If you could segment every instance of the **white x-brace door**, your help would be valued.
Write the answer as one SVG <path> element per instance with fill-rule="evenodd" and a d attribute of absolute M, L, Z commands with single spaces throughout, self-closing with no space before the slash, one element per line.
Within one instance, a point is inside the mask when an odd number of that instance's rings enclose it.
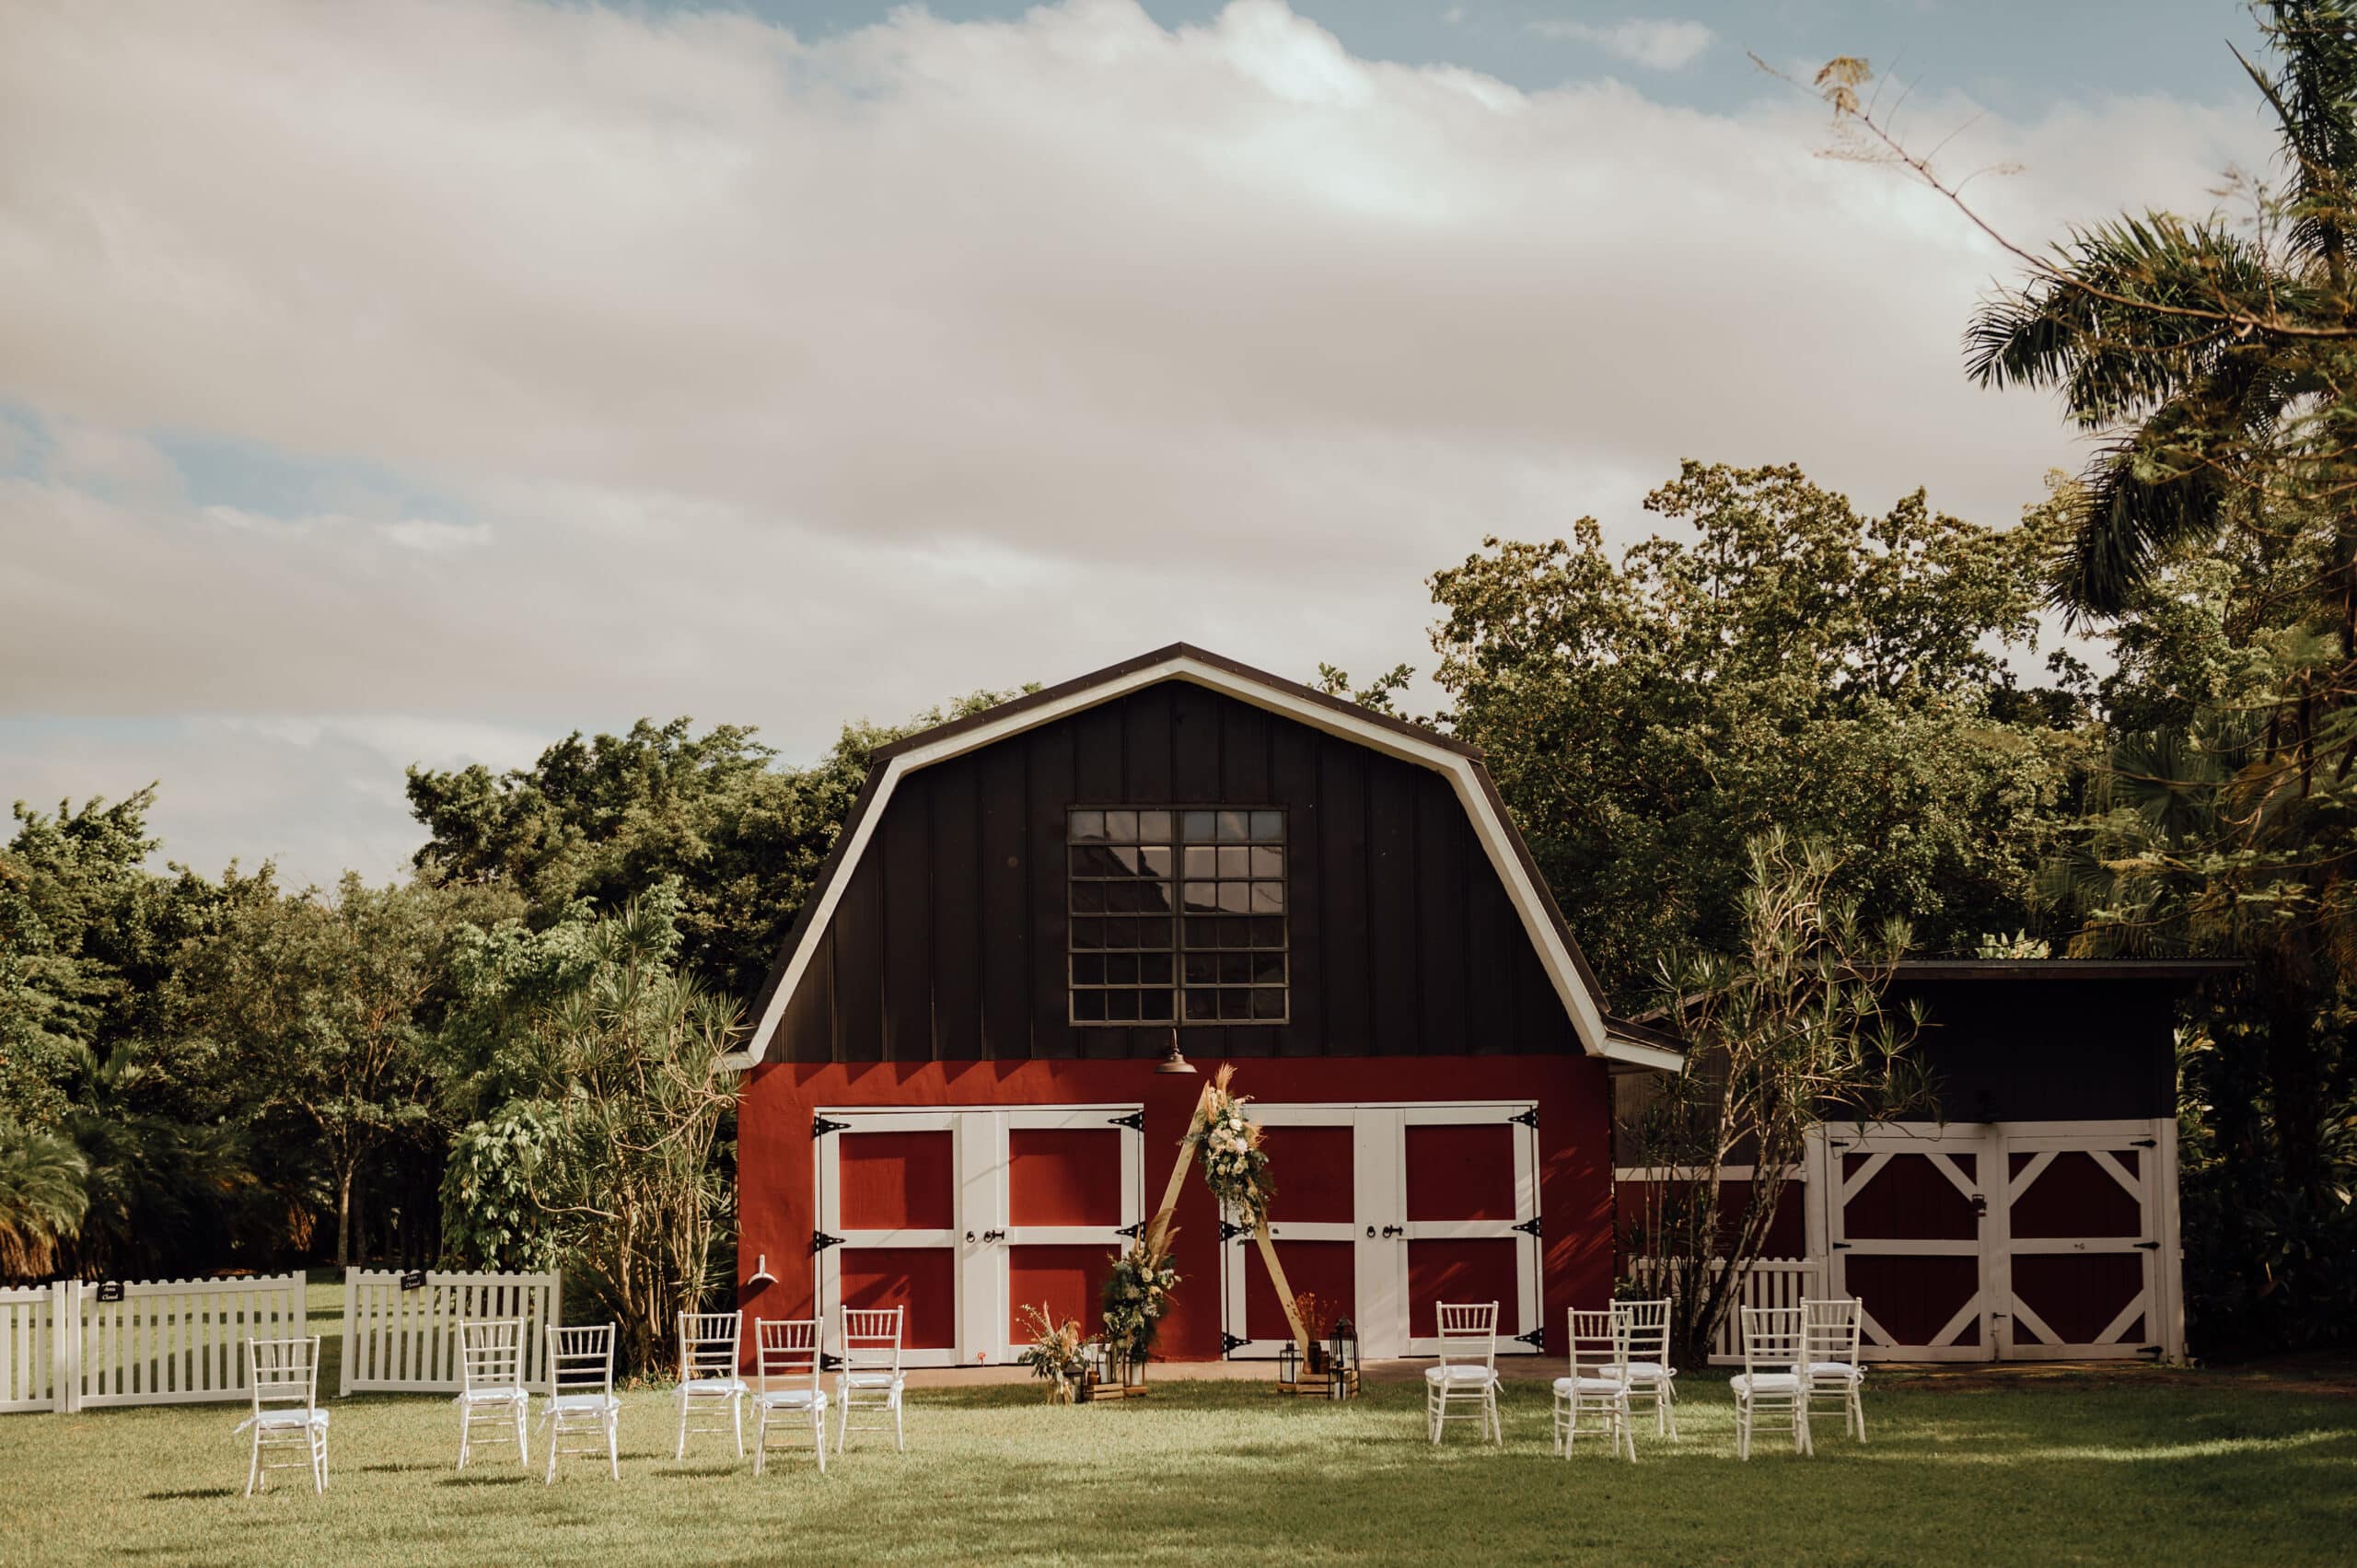
<path fill-rule="evenodd" d="M 2159 1353 L 2168 1342 L 2163 1228 L 2165 1169 L 2174 1171 L 2173 1148 L 2165 1153 L 2151 1123 L 2089 1124 L 2064 1132 L 2002 1136 L 2005 1186 L 1996 1286 L 2003 1305 L 1998 1329 L 2003 1354 L 2023 1360 L 2122 1358 Z M 2066 1308 L 2079 1320 L 2076 1333 Z"/>
<path fill-rule="evenodd" d="M 1994 1152 L 1978 1131 L 1945 1128 L 1920 1135 L 1905 1132 L 1828 1127 L 1829 1198 L 1827 1217 L 1833 1294 L 1864 1298 L 1862 1353 L 1899 1355 L 1910 1360 L 1986 1360 L 1995 1353 L 1987 1320 L 1991 1295 L 1983 1236 L 1988 1204 L 1984 1188 Z M 1938 1327 L 1906 1338 L 1875 1318 L 1873 1301 L 1894 1296 L 1932 1303 Z M 1898 1187 L 1899 1193 L 1886 1200 L 1877 1186 Z"/>

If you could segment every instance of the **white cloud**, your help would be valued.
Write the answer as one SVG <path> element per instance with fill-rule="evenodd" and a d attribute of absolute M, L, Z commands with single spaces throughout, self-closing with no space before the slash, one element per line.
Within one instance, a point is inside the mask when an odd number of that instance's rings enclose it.
<path fill-rule="evenodd" d="M 1657 70 L 1678 70 L 1698 59 L 1716 39 L 1713 29 L 1703 24 L 1684 20 L 1661 20 L 1632 17 L 1610 24 L 1592 24 L 1579 21 L 1550 18 L 1530 22 L 1530 30 L 1546 37 L 1589 43 L 1620 59 Z"/>
<path fill-rule="evenodd" d="M 1423 661 L 1424 576 L 1494 533 L 1550 538 L 1592 511 L 1621 540 L 1651 529 L 1635 501 L 1684 457 L 1799 463 L 1875 508 L 1921 483 L 1949 511 L 2004 521 L 2079 451 L 2047 405 L 1965 385 L 1956 341 L 1971 304 L 2010 265 L 1935 199 L 1893 176 L 1813 157 L 1826 133 L 1812 104 L 1778 96 L 1735 115 L 1666 107 L 1613 81 L 1528 94 L 1461 69 L 1365 63 L 1272 0 L 1243 0 L 1203 27 L 1163 29 L 1131 0 L 1076 0 L 1004 22 L 952 24 L 911 7 L 880 26 L 811 42 L 743 15 L 433 0 L 396 11 L 265 0 L 0 9 L 0 297 L 41 305 L 0 312 L 0 400 L 40 412 L 0 477 L 0 714 L 186 723 L 392 714 L 545 738 L 654 713 L 757 723 L 792 756 L 813 753 L 847 716 L 898 717 L 959 690 L 1064 677 L 1181 635 L 1288 673 Z M 1983 118 L 1950 156 L 1958 167 L 2015 157 L 2028 174 L 1974 187 L 2001 224 L 2030 241 L 2130 202 L 2200 207 L 2221 165 L 2264 161 L 2264 129 L 2250 118 L 2158 99 L 2088 102 L 2030 124 Z M 374 511 L 331 495 L 293 517 L 186 485 L 143 432 L 183 430 L 391 473 L 436 502 Z M 179 748 L 62 750 L 0 732 L 0 793 L 52 794 L 65 754 L 106 794 L 190 767 L 226 788 L 208 732 Z M 322 855 L 360 797 L 325 784 L 280 803 Z M 369 834 L 402 836 L 396 755 L 384 776 Z M 1972 111 L 1925 93 L 1913 112 L 1940 134 Z"/>

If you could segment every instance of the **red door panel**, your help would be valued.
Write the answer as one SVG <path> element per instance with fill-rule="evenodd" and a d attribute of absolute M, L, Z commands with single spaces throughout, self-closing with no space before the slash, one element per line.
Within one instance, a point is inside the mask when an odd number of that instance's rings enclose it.
<path fill-rule="evenodd" d="M 2136 1237 L 2143 1234 L 2142 1204 L 2087 1152 L 2061 1151 L 2012 1202 L 2010 1224 L 2013 1236 L 2018 1238 Z M 2138 1151 L 2128 1148 L 2113 1155 L 2132 1176 L 2139 1174 Z M 2034 1156 L 2016 1153 L 2010 1160 L 2016 1177 Z"/>
<path fill-rule="evenodd" d="M 844 1248 L 841 1263 L 842 1306 L 853 1308 L 906 1307 L 903 1348 L 914 1350 L 954 1349 L 956 1342 L 956 1252 L 950 1248 Z"/>
<path fill-rule="evenodd" d="M 1100 1292 L 1109 1268 L 1109 1255 L 1103 1247 L 1028 1245 L 1009 1249 L 1009 1323 L 1017 1338 L 1028 1338 L 1028 1308 L 1044 1307 L 1055 1322 L 1077 1318 L 1086 1335 L 1101 1329 Z"/>
<path fill-rule="evenodd" d="M 1121 1177 L 1122 1136 L 1119 1129 L 1016 1129 L 1008 1132 L 1010 1224 L 1017 1225 L 1121 1225 Z"/>
<path fill-rule="evenodd" d="M 1978 1256 L 1911 1256 L 1908 1255 L 1852 1255 L 1846 1262 L 1846 1283 L 1884 1331 L 1899 1346 L 1928 1346 L 1979 1291 L 1980 1265 Z M 1970 1321 L 1951 1344 L 1980 1344 L 1979 1321 Z"/>
<path fill-rule="evenodd" d="M 2022 1343 L 2094 1344 L 2118 1316 L 2145 1289 L 2144 1262 L 2134 1253 L 2015 1255 L 2011 1261 L 2013 1289 L 2021 1303 L 2058 1337 L 2049 1342 L 2026 1318 L 2015 1315 L 2014 1337 Z M 2147 1338 L 2141 1315 L 2116 1342 L 2133 1345 Z"/>
<path fill-rule="evenodd" d="M 1517 1241 L 1503 1237 L 1452 1240 L 1418 1240 L 1408 1243 L 1409 1336 L 1415 1339 L 1437 1335 L 1435 1303 L 1500 1303 L 1500 1337 L 1512 1335 L 1518 1297 Z"/>
<path fill-rule="evenodd" d="M 1894 1153 L 1864 1187 L 1846 1200 L 1844 1222 L 1849 1239 L 1974 1240 L 1980 1234 L 1979 1217 L 1969 1201 L 1928 1154 Z M 1852 1154 L 1843 1159 L 1845 1179 L 1862 1169 L 1870 1156 Z M 1975 1156 L 1952 1156 L 1968 1179 L 1974 1179 Z"/>
<path fill-rule="evenodd" d="M 1500 1122 L 1410 1125 L 1405 1132 L 1406 1217 L 1411 1221 L 1489 1220 L 1514 1221 L 1516 1217 L 1515 1126 Z"/>
<path fill-rule="evenodd" d="M 1355 1246 L 1350 1241 L 1275 1241 L 1275 1250 L 1294 1293 L 1314 1295 L 1329 1328 L 1333 1318 L 1355 1317 Z M 1256 1340 L 1289 1340 L 1293 1331 L 1255 1245 L 1243 1248 L 1246 1272 L 1246 1337 Z"/>
<path fill-rule="evenodd" d="M 1263 1143 L 1278 1182 L 1271 1218 L 1298 1223 L 1353 1223 L 1355 1213 L 1353 1147 L 1354 1132 L 1351 1126 L 1274 1126 L 1263 1130 Z"/>
<path fill-rule="evenodd" d="M 954 1155 L 951 1132 L 943 1130 L 840 1133 L 841 1225 L 853 1230 L 949 1229 L 955 1225 Z"/>

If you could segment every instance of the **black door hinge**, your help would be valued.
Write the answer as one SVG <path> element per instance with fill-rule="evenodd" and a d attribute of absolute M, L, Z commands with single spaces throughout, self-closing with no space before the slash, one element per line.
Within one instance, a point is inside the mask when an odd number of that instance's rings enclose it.
<path fill-rule="evenodd" d="M 1830 1249 L 1851 1249 L 1852 1244 L 1845 1242 L 1833 1242 L 1829 1244 Z"/>
<path fill-rule="evenodd" d="M 1538 1113 L 1534 1106 L 1508 1119 L 1511 1123 L 1523 1125 L 1537 1130 L 1539 1124 Z"/>
<path fill-rule="evenodd" d="M 1141 1110 L 1108 1119 L 1109 1124 L 1143 1132 L 1144 1128 L 1144 1116 Z"/>
<path fill-rule="evenodd" d="M 1835 1140 L 1828 1139 L 1829 1146 L 1834 1148 L 1845 1148 L 1850 1146 L 1851 1140 Z"/>
<path fill-rule="evenodd" d="M 1538 1216 L 1534 1216 L 1529 1220 L 1515 1225 L 1512 1228 L 1515 1231 L 1536 1237 L 1542 1236 L 1542 1219 Z"/>
<path fill-rule="evenodd" d="M 822 1371 L 839 1371 L 843 1365 L 842 1358 L 831 1353 L 821 1352 L 819 1358 L 819 1366 Z"/>
<path fill-rule="evenodd" d="M 2157 1140 L 2151 1138 L 2131 1140 L 2131 1146 L 2142 1148 L 2154 1148 L 2157 1146 Z"/>
<path fill-rule="evenodd" d="M 1227 1354 L 1248 1344 L 1249 1341 L 1223 1330 L 1221 1337 L 1221 1349 L 1223 1355 Z"/>
<path fill-rule="evenodd" d="M 1525 1343 L 1535 1349 L 1543 1350 L 1545 1338 L 1544 1330 L 1537 1330 L 1514 1336 L 1517 1342 Z"/>
<path fill-rule="evenodd" d="M 1124 1237 L 1135 1238 L 1141 1236 L 1144 1228 L 1145 1222 L 1142 1221 L 1126 1226 L 1119 1227 L 1114 1234 Z"/>
<path fill-rule="evenodd" d="M 830 1120 L 822 1116 L 814 1115 L 813 1123 L 813 1137 L 821 1137 L 829 1133 L 849 1130 L 851 1124 L 838 1121 Z"/>
<path fill-rule="evenodd" d="M 819 1253 L 830 1248 L 842 1245 L 842 1238 L 814 1228 L 810 1249 L 813 1254 Z"/>
<path fill-rule="evenodd" d="M 1220 1239 L 1223 1243 L 1251 1233 L 1251 1227 L 1240 1225 L 1223 1219 L 1220 1225 Z"/>
<path fill-rule="evenodd" d="M 2152 1250 L 2158 1250 L 2162 1244 L 2155 1240 L 2141 1242 L 2134 1245 L 2138 1249 Z"/>

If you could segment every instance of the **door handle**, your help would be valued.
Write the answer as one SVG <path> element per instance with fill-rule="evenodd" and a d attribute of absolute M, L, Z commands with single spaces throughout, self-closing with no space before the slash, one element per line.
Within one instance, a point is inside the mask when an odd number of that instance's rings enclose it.
<path fill-rule="evenodd" d="M 1371 1225 L 1365 1227 L 1365 1237 L 1368 1238 L 1376 1238 L 1377 1235 L 1376 1228 Z"/>
<path fill-rule="evenodd" d="M 1382 1230 L 1383 1237 L 1387 1238 L 1400 1237 L 1404 1237 L 1406 1233 L 1404 1225 L 1386 1225 Z"/>
<path fill-rule="evenodd" d="M 982 1234 L 981 1238 L 984 1243 L 1004 1242 L 1007 1232 L 1004 1229 L 986 1229 Z"/>
<path fill-rule="evenodd" d="M 976 1233 L 970 1229 L 964 1232 L 964 1240 L 970 1245 L 976 1241 Z"/>

